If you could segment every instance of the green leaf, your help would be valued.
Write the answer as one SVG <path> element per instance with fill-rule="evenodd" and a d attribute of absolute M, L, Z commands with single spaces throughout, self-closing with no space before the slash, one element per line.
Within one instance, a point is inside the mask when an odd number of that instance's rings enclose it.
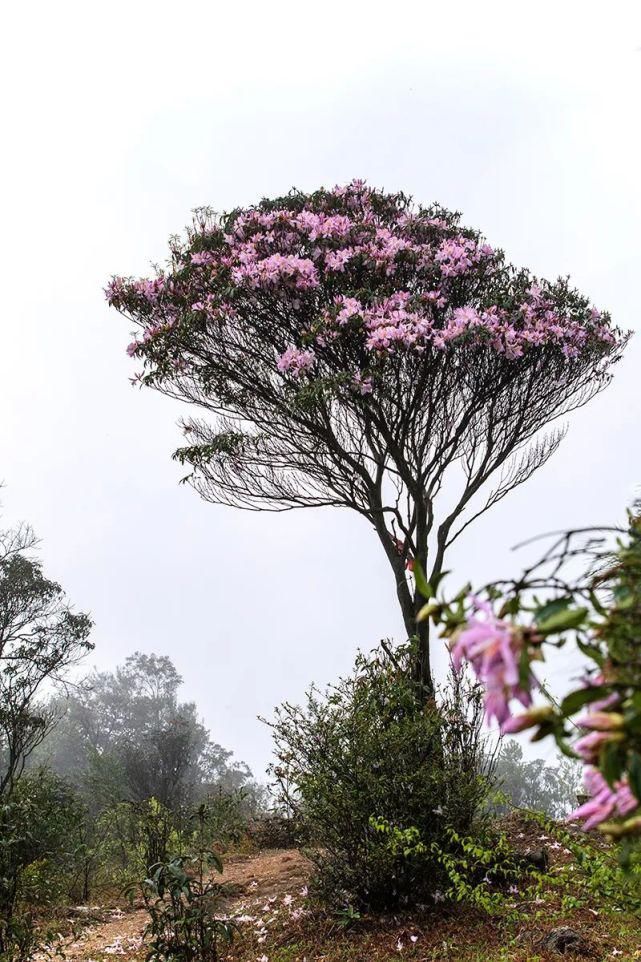
<path fill-rule="evenodd" d="M 514 616 L 519 613 L 521 606 L 521 601 L 519 595 L 515 595 L 507 601 L 505 601 L 499 612 L 499 617 L 503 618 L 509 615 Z"/>
<path fill-rule="evenodd" d="M 606 743 L 601 753 L 600 762 L 600 768 L 607 782 L 612 786 L 622 775 L 622 761 L 618 743 Z"/>
<path fill-rule="evenodd" d="M 628 770 L 630 785 L 635 796 L 641 801 L 641 755 L 637 752 L 633 752 Z"/>
<path fill-rule="evenodd" d="M 438 624 L 442 610 L 442 605 L 434 601 L 428 601 L 419 611 L 415 621 L 420 622 L 427 620 L 431 615 L 436 625 Z"/>
<path fill-rule="evenodd" d="M 552 600 L 536 608 L 535 613 L 535 620 L 538 622 L 543 622 L 550 617 L 568 609 L 572 601 L 571 597 L 567 596 L 563 596 Z"/>
<path fill-rule="evenodd" d="M 561 632 L 577 628 L 583 624 L 588 613 L 586 608 L 561 610 L 539 622 L 537 620 L 537 630 L 544 635 Z"/>
<path fill-rule="evenodd" d="M 609 690 L 604 686 L 590 686 L 572 692 L 565 697 L 561 703 L 561 711 L 564 716 L 572 715 L 584 706 L 604 696 Z"/>
<path fill-rule="evenodd" d="M 577 639 L 577 646 L 579 650 L 597 664 L 601 668 L 603 667 L 605 659 L 603 654 L 597 646 L 591 645 L 581 641 L 580 639 Z"/>
<path fill-rule="evenodd" d="M 429 601 L 434 596 L 434 590 L 426 578 L 421 565 L 418 560 L 415 560 L 413 572 L 417 589 L 424 598 Z"/>

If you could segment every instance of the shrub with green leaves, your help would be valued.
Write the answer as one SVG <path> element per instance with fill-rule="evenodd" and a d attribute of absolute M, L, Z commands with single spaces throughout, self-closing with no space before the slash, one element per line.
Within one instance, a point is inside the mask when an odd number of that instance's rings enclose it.
<path fill-rule="evenodd" d="M 477 823 L 491 784 L 493 760 L 481 735 L 481 705 L 476 691 L 467 689 L 457 678 L 437 703 L 422 704 L 411 673 L 413 653 L 411 644 L 393 649 L 384 644 L 368 656 L 359 653 L 353 674 L 322 693 L 312 687 L 302 708 L 284 703 L 272 722 L 277 761 L 272 770 L 281 797 L 295 816 L 301 819 L 313 842 L 310 854 L 316 868 L 314 890 L 326 903 L 374 909 L 426 898 L 439 887 L 442 869 L 432 850 L 433 842 L 446 845 L 449 831 L 468 834 Z M 376 826 L 381 820 L 400 831 L 413 831 L 412 846 L 394 850 Z"/>
<path fill-rule="evenodd" d="M 78 829 L 84 818 L 83 806 L 73 788 L 63 779 L 46 770 L 21 775 L 10 800 L 4 802 L 0 808 L 0 960 L 28 959 L 33 948 L 43 941 L 36 934 L 34 920 L 36 914 L 45 919 L 51 909 L 69 899 L 81 862 L 78 844 Z"/>
<path fill-rule="evenodd" d="M 149 941 L 148 958 L 163 962 L 218 962 L 220 942 L 229 944 L 233 935 L 233 924 L 218 915 L 217 910 L 225 888 L 212 877 L 213 872 L 222 872 L 222 863 L 207 841 L 208 809 L 202 804 L 195 814 L 196 830 L 196 845 L 193 853 L 175 857 L 152 866 L 148 876 L 139 887 L 150 919 L 145 931 Z"/>

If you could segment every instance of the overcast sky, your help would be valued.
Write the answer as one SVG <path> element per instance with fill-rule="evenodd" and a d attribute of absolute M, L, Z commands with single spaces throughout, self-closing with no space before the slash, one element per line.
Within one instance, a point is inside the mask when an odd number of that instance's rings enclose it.
<path fill-rule="evenodd" d="M 196 205 L 225 209 L 276 194 L 365 177 L 372 186 L 406 190 L 423 204 L 435 200 L 457 209 L 513 260 L 546 277 L 566 274 L 623 328 L 639 328 L 641 192 L 641 8 L 638 2 L 365 2 L 123 2 L 41 2 L 11 5 L 2 18 L 2 311 L 0 458 L 5 522 L 28 519 L 40 534 L 47 572 L 62 582 L 75 604 L 96 619 L 94 664 L 110 668 L 136 649 L 170 655 L 216 739 L 262 774 L 269 755 L 269 735 L 255 719 L 284 699 L 297 700 L 309 681 L 328 682 L 349 668 L 356 648 L 402 632 L 393 583 L 378 542 L 363 520 L 339 509 L 263 516 L 205 504 L 185 485 L 169 456 L 180 441 L 177 404 L 128 384 L 135 365 L 125 356 L 129 324 L 104 304 L 102 288 L 112 273 L 143 274 L 165 256 L 167 236 L 182 229 Z M 542 472 L 470 529 L 453 556 L 456 583 L 511 572 L 520 561 L 509 550 L 515 541 L 552 528 L 619 520 L 641 482 L 641 338 L 634 338 L 610 388 L 571 420 L 569 437 Z M 564 655 L 563 672 L 575 670 Z"/>

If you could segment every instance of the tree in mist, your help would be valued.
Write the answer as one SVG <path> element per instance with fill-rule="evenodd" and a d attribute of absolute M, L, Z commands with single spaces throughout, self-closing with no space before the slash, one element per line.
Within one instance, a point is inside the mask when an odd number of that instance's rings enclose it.
<path fill-rule="evenodd" d="M 98 807 L 120 801 L 141 802 L 153 797 L 172 811 L 190 803 L 213 786 L 230 791 L 250 784 L 251 774 L 246 766 L 232 761 L 232 753 L 212 741 L 208 731 L 199 719 L 195 704 L 179 700 L 181 677 L 168 657 L 136 652 L 113 671 L 94 671 L 75 689 L 53 705 L 59 719 L 58 726 L 44 746 L 44 756 L 55 770 L 73 779 Z"/>
<path fill-rule="evenodd" d="M 581 791 L 581 769 L 579 763 L 567 758 L 561 758 L 557 765 L 546 764 L 545 760 L 540 758 L 525 760 L 522 747 L 517 741 L 511 739 L 502 744 L 497 763 L 496 773 L 497 783 L 501 791 L 514 807 L 544 812 L 553 818 L 563 818 L 577 805 L 577 792 Z"/>
<path fill-rule="evenodd" d="M 50 684 L 65 680 L 65 672 L 93 647 L 88 639 L 92 623 L 86 614 L 73 612 L 60 585 L 45 577 L 40 563 L 30 555 L 36 541 L 28 528 L 3 533 L 0 537 L 0 799 L 9 797 L 22 773 L 29 757 L 45 737 L 54 720 L 45 700 Z"/>
<path fill-rule="evenodd" d="M 44 576 L 41 564 L 33 556 L 35 538 L 28 527 L 0 533 L 0 958 L 26 958 L 34 933 L 31 915 L 16 915 L 23 877 L 30 865 L 49 856 L 62 858 L 62 839 L 69 826 L 64 813 L 71 815 L 70 797 L 62 783 L 37 773 L 25 774 L 25 767 L 52 727 L 55 717 L 46 700 L 52 684 L 66 683 L 68 670 L 92 647 L 88 639 L 92 623 L 86 614 L 73 612 L 60 585 Z"/>
<path fill-rule="evenodd" d="M 127 350 L 142 363 L 139 381 L 203 410 L 207 417 L 183 422 L 188 442 L 175 456 L 192 469 L 190 480 L 206 500 L 251 509 L 283 510 L 330 505 L 353 508 L 373 525 L 390 565 L 407 634 L 419 639 L 414 671 L 426 694 L 433 691 L 427 622 L 415 623 L 422 600 L 409 573 L 418 561 L 434 585 L 442 573 L 446 552 L 472 521 L 529 478 L 556 451 L 564 429 L 541 435 L 542 428 L 588 401 L 608 383 L 610 365 L 618 359 L 627 338 L 563 279 L 550 284 L 512 266 L 475 231 L 461 227 L 459 216 L 436 205 L 415 208 L 407 196 L 376 191 L 357 181 L 347 186 L 306 194 L 298 192 L 221 216 L 199 211 L 184 241 L 173 239 L 169 264 L 147 280 L 114 278 L 107 290 L 108 301 L 135 323 L 138 335 Z"/>

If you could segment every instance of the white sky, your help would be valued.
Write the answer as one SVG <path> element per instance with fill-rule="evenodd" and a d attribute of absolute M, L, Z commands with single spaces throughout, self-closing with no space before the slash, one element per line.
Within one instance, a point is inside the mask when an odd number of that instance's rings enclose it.
<path fill-rule="evenodd" d="M 4 12 L 0 56 L 3 147 L 0 157 L 2 300 L 0 464 L 6 522 L 29 519 L 42 539 L 47 570 L 96 621 L 94 664 L 110 668 L 135 649 L 170 654 L 216 738 L 261 774 L 269 755 L 269 733 L 255 720 L 285 698 L 296 701 L 312 679 L 323 684 L 349 668 L 356 648 L 401 631 L 393 584 L 375 536 L 361 519 L 340 511 L 300 512 L 274 518 L 209 506 L 176 480 L 181 473 L 169 458 L 179 441 L 176 404 L 131 387 L 127 322 L 105 306 L 101 290 L 111 273 L 142 274 L 165 254 L 167 235 L 181 230 L 196 205 L 225 209 L 271 195 L 364 177 L 373 184 L 459 209 L 512 259 L 546 276 L 570 273 L 578 286 L 626 328 L 638 328 L 641 203 L 641 6 L 636 2 L 394 2 L 158 2 L 36 2 L 12 5 Z M 519 563 L 508 551 L 513 542 L 551 528 L 618 520 L 641 480 L 639 377 L 641 341 L 636 338 L 608 391 L 572 418 L 570 437 L 539 475 L 472 528 L 455 553 L 456 583 L 502 575 Z M 559 669 L 567 675 L 575 668 L 566 655 Z"/>

